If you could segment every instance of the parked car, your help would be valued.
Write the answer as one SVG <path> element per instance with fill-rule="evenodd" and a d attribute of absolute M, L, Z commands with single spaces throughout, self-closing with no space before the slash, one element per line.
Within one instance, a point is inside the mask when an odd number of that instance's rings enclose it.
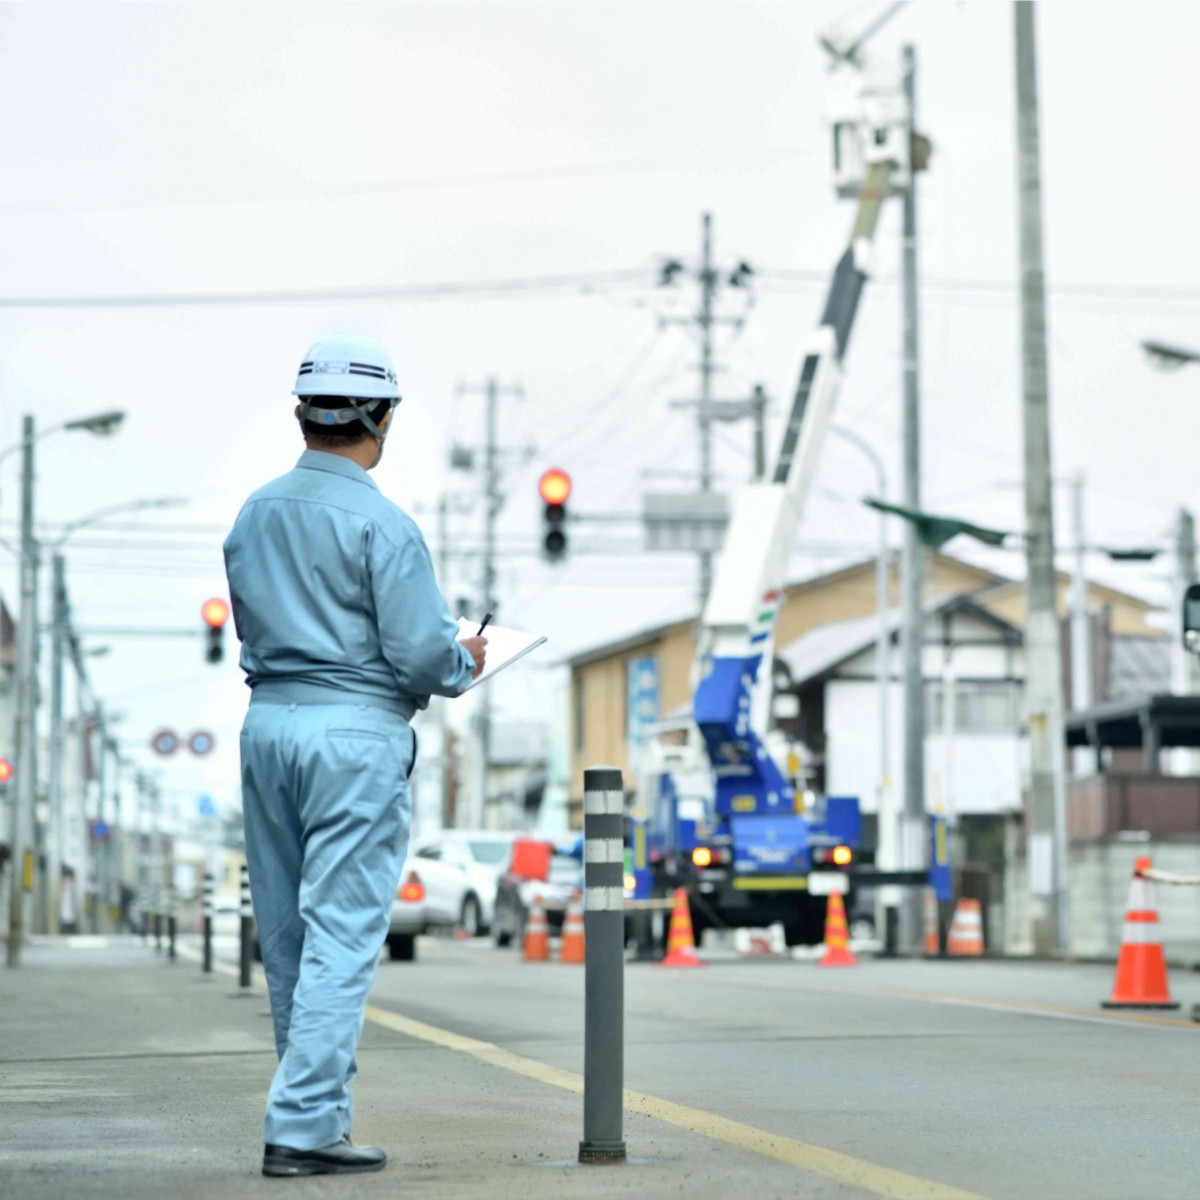
<path fill-rule="evenodd" d="M 582 889 L 583 867 L 578 857 L 570 853 L 575 842 L 555 846 L 550 860 L 548 878 L 544 880 L 524 878 L 508 870 L 498 878 L 492 926 L 493 940 L 498 947 L 505 947 L 515 940 L 521 942 L 530 909 L 535 898 L 539 898 L 545 907 L 550 932 L 561 931 L 567 904 L 575 890 Z"/>
<path fill-rule="evenodd" d="M 420 841 L 410 853 L 393 903 L 387 943 L 391 959 L 409 961 L 415 958 L 415 936 L 429 928 L 460 927 L 471 937 L 486 933 L 491 924 L 496 892 L 496 880 L 508 863 L 515 834 L 485 831 L 450 830 Z"/>

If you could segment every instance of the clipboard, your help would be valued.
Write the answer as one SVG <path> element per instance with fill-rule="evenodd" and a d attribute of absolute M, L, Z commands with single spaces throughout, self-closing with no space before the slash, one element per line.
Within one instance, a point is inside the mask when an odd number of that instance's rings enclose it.
<path fill-rule="evenodd" d="M 535 635 L 489 623 L 483 635 L 488 641 L 486 661 L 484 671 L 479 678 L 472 681 L 462 694 L 481 684 L 545 643 L 548 639 L 544 636 Z M 476 636 L 480 622 L 460 616 L 458 622 L 461 638 Z"/>

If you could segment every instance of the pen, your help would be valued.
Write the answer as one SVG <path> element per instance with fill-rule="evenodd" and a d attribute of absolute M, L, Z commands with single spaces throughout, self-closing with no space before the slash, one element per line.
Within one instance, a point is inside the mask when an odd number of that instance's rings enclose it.
<path fill-rule="evenodd" d="M 485 616 L 475 636 L 481 636 L 483 633 L 485 628 L 492 618 L 493 613 L 488 612 Z"/>

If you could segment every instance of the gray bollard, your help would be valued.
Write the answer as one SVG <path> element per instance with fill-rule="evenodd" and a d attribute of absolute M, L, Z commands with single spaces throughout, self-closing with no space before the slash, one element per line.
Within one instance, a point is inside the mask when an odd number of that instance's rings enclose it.
<path fill-rule="evenodd" d="M 251 995 L 251 976 L 253 921 L 253 912 L 248 865 L 242 864 L 240 875 L 240 959 L 239 982 L 240 995 Z"/>
<path fill-rule="evenodd" d="M 213 944 L 214 894 L 215 882 L 212 872 L 205 872 L 203 887 L 203 972 L 207 975 L 213 973 Z"/>
<path fill-rule="evenodd" d="M 168 908 L 167 922 L 168 928 L 168 960 L 173 963 L 177 960 L 176 944 L 177 922 L 177 905 L 175 888 L 173 884 L 169 887 L 167 904 Z"/>
<path fill-rule="evenodd" d="M 587 947 L 585 977 L 584 1136 L 579 1148 L 580 1163 L 613 1163 L 627 1160 L 623 1132 L 624 874 L 624 795 L 621 771 L 610 767 L 586 768 L 584 775 L 585 938 Z"/>
<path fill-rule="evenodd" d="M 158 909 L 158 904 L 153 915 L 153 927 L 155 943 L 154 949 L 156 953 L 160 953 L 162 949 L 162 916 Z"/>

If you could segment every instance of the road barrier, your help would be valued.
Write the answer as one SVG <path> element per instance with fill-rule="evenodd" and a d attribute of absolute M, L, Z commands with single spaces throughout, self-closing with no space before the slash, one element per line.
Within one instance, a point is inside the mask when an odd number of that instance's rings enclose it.
<path fill-rule="evenodd" d="M 978 957 L 984 955 L 984 945 L 981 906 L 979 900 L 963 898 L 958 902 L 947 937 L 947 955 L 953 957 Z"/>
<path fill-rule="evenodd" d="M 1157 901 L 1152 879 L 1155 875 L 1149 857 L 1140 857 L 1135 862 L 1113 990 L 1110 999 L 1101 1003 L 1103 1008 L 1142 1009 L 1175 1009 L 1180 1004 L 1170 999 L 1165 959 L 1158 929 Z"/>
<path fill-rule="evenodd" d="M 526 923 L 522 943 L 522 960 L 528 962 L 545 962 L 550 960 L 550 945 L 548 920 L 541 896 L 534 896 Z"/>
<path fill-rule="evenodd" d="M 624 897 L 624 791 L 621 771 L 610 767 L 592 767 L 584 771 L 585 934 L 587 946 L 585 976 L 584 1135 L 579 1147 L 580 1163 L 613 1163 L 627 1160 L 623 1137 Z"/>
<path fill-rule="evenodd" d="M 586 937 L 581 894 L 577 889 L 572 895 L 566 910 L 560 946 L 559 959 L 560 963 L 586 963 Z"/>
<path fill-rule="evenodd" d="M 206 871 L 203 883 L 202 903 L 203 907 L 203 949 L 202 969 L 205 975 L 213 973 L 213 944 L 214 897 L 215 883 L 213 874 Z"/>
<path fill-rule="evenodd" d="M 938 904 L 935 892 L 932 887 L 928 887 L 923 890 L 923 952 L 926 957 L 940 957 L 942 952 L 940 938 Z"/>
<path fill-rule="evenodd" d="M 252 943 L 254 932 L 254 919 L 248 865 L 242 864 L 240 871 L 240 950 L 239 995 L 252 995 L 251 976 L 252 952 Z"/>
<path fill-rule="evenodd" d="M 687 893 L 684 888 L 676 888 L 674 894 L 674 899 L 667 939 L 667 953 L 658 965 L 670 968 L 694 968 L 706 965 L 697 956 Z"/>
<path fill-rule="evenodd" d="M 827 899 L 827 911 L 824 938 L 825 952 L 817 965 L 824 967 L 858 966 L 857 960 L 849 948 L 848 931 L 844 905 L 841 894 L 835 891 L 830 893 Z"/>

